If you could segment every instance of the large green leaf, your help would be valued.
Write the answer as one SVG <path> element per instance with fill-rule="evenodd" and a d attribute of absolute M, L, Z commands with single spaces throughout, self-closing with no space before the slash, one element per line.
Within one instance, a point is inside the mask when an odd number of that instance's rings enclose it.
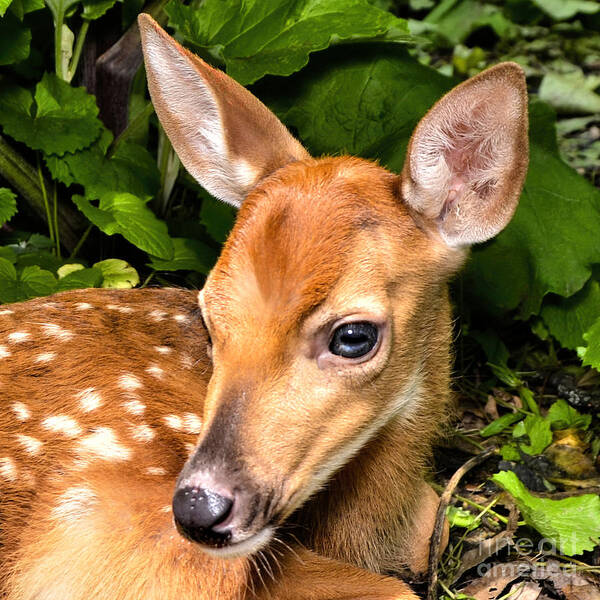
<path fill-rule="evenodd" d="M 0 302 L 5 303 L 21 301 L 40 296 L 44 296 L 53 293 L 56 289 L 57 282 L 54 276 L 51 272 L 43 270 L 38 266 L 27 266 L 18 273 L 13 264 L 4 258 L 0 258 Z"/>
<path fill-rule="evenodd" d="M 188 42 L 199 48 L 206 49 L 224 61 L 229 74 L 243 84 L 252 83 L 267 74 L 289 75 L 307 65 L 309 54 L 341 41 L 383 39 L 400 42 L 411 41 L 406 21 L 374 6 L 366 0 L 298 0 L 294 2 L 287 0 L 206 0 L 199 5 L 186 6 L 175 0 L 166 7 L 170 20 L 169 24 Z"/>
<path fill-rule="evenodd" d="M 332 49 L 325 55 L 316 56 L 307 69 L 286 81 L 284 92 L 270 84 L 260 85 L 257 90 L 261 96 L 289 125 L 297 130 L 302 140 L 313 155 L 348 153 L 378 160 L 393 170 L 401 170 L 408 140 L 417 122 L 434 102 L 452 86 L 452 81 L 412 59 L 402 47 L 378 44 L 368 46 Z"/>
<path fill-rule="evenodd" d="M 128 143 L 120 144 L 113 156 L 107 157 L 106 153 L 114 136 L 105 128 L 99 138 L 89 148 L 62 156 L 50 155 L 45 157 L 46 164 L 54 177 L 66 185 L 75 183 L 84 186 L 87 199 L 97 199 L 109 192 L 128 192 L 145 199 L 154 195 L 159 186 L 159 174 L 155 161 L 146 149 L 138 144 Z"/>
<path fill-rule="evenodd" d="M 535 102 L 530 107 L 530 167 L 518 209 L 509 226 L 492 241 L 475 248 L 465 274 L 463 287 L 474 303 L 498 310 L 520 308 L 521 317 L 526 317 L 539 312 L 542 299 L 548 292 L 567 297 L 579 291 L 590 277 L 592 265 L 600 261 L 600 191 L 560 160 L 556 145 L 553 112 L 547 105 Z"/>
<path fill-rule="evenodd" d="M 584 345 L 584 335 L 600 317 L 600 283 L 594 279 L 590 279 L 581 291 L 568 298 L 557 296 L 547 297 L 544 301 L 540 314 L 551 334 L 565 347 L 575 349 Z"/>
<path fill-rule="evenodd" d="M 0 123 L 8 135 L 34 149 L 42 150 L 46 153 L 62 155 L 66 152 L 74 152 L 90 145 L 100 134 L 103 124 L 97 119 L 98 110 L 94 97 L 88 94 L 85 89 L 72 87 L 53 74 L 46 73 L 36 87 L 35 98 L 35 110 L 33 106 L 33 98 L 28 90 L 14 86 L 3 86 L 0 90 Z"/>
<path fill-rule="evenodd" d="M 206 275 L 216 262 L 216 252 L 211 248 L 202 242 L 197 240 L 182 238 L 173 238 L 172 241 L 174 250 L 173 256 L 170 260 L 166 260 L 156 257 L 151 257 L 151 261 L 150 266 L 157 271 L 167 271 L 188 270 L 197 271 Z"/>
<path fill-rule="evenodd" d="M 24 26 L 12 12 L 9 13 L 0 19 L 0 65 L 7 65 L 19 62 L 24 60 L 29 56 L 31 37 L 31 32 L 28 27 Z"/>
<path fill-rule="evenodd" d="M 17 211 L 16 200 L 16 196 L 10 189 L 2 187 L 0 190 L 0 225 L 2 225 L 15 215 Z"/>
<path fill-rule="evenodd" d="M 594 549 L 600 537 L 600 497 L 594 494 L 589 494 L 558 500 L 537 497 L 532 495 L 513 472 L 503 471 L 494 475 L 492 479 L 512 495 L 525 521 L 540 532 L 543 536 L 556 543 L 560 552 L 570 556 Z"/>
<path fill-rule="evenodd" d="M 101 197 L 97 207 L 91 204 L 89 199 L 79 196 L 72 197 L 75 203 L 88 219 L 108 235 L 120 234 L 140 249 L 160 258 L 170 260 L 173 256 L 173 243 L 168 233 L 166 224 L 157 218 L 153 212 L 147 207 L 145 201 L 129 193 L 117 193 L 111 192 Z"/>

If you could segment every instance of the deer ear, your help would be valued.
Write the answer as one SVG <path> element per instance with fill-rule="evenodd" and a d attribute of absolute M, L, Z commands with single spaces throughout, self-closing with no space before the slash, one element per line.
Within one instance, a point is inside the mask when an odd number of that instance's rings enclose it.
<path fill-rule="evenodd" d="M 527 93 L 523 70 L 516 63 L 502 63 L 490 68 L 453 89 L 434 105 L 418 125 L 410 141 L 401 179 L 401 189 L 405 202 L 429 221 L 434 223 L 447 244 L 455 247 L 485 241 L 500 232 L 509 222 L 517 206 L 528 165 L 528 138 Z"/>
<path fill-rule="evenodd" d="M 224 73 L 211 67 L 199 58 L 183 48 L 162 30 L 148 14 L 141 14 L 138 18 L 150 93 L 158 117 L 177 154 L 190 174 L 215 197 L 239 207 L 249 191 L 263 178 L 278 168 L 290 162 L 309 157 L 306 151 L 269 109 L 247 90 Z"/>

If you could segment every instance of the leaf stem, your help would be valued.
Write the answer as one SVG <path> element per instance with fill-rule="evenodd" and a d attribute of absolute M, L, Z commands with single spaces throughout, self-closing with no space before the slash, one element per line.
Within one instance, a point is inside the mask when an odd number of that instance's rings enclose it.
<path fill-rule="evenodd" d="M 59 259 L 61 257 L 60 238 L 60 234 L 58 218 L 58 207 L 57 186 L 57 182 L 53 182 L 53 220 L 55 236 L 56 248 L 56 255 Z"/>
<path fill-rule="evenodd" d="M 66 73 L 65 80 L 70 83 L 76 72 L 90 24 L 90 20 L 84 19 L 78 34 L 72 58 Z"/>
<path fill-rule="evenodd" d="M 52 242 L 55 243 L 53 220 L 50 208 L 45 184 L 44 184 L 39 155 L 37 157 L 37 169 L 40 187 L 42 194 L 45 211 L 48 224 L 49 236 Z"/>
<path fill-rule="evenodd" d="M 62 39 L 64 19 L 64 14 L 62 10 L 57 10 L 55 21 L 54 27 L 55 25 L 55 70 L 56 74 L 60 79 L 64 79 L 62 65 Z"/>
<path fill-rule="evenodd" d="M 86 229 L 77 243 L 70 255 L 68 260 L 74 259 L 77 255 L 90 233 L 93 227 L 93 224 L 90 224 Z"/>

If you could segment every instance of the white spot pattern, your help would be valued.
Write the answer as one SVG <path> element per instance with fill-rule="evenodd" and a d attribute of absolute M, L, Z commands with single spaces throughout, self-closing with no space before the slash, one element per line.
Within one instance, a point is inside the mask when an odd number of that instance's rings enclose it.
<path fill-rule="evenodd" d="M 113 430 L 108 427 L 98 427 L 93 433 L 81 438 L 77 445 L 77 450 L 80 454 L 101 459 L 101 460 L 116 461 L 128 460 L 132 453 L 131 449 L 121 444 Z"/>
<path fill-rule="evenodd" d="M 151 365 L 145 369 L 146 372 L 151 375 L 161 380 L 164 374 L 164 370 L 160 367 L 156 365 Z"/>
<path fill-rule="evenodd" d="M 7 338 L 10 343 L 20 343 L 26 341 L 32 337 L 30 333 L 22 331 L 17 331 L 8 335 Z"/>
<path fill-rule="evenodd" d="M 27 421 L 31 416 L 31 412 L 25 404 L 21 402 L 16 402 L 12 404 L 12 409 L 16 416 L 19 421 Z"/>
<path fill-rule="evenodd" d="M 76 303 L 76 310 L 88 310 L 93 308 L 93 307 L 90 303 L 84 302 L 80 302 Z"/>
<path fill-rule="evenodd" d="M 47 335 L 51 337 L 55 338 L 61 341 L 67 341 L 73 338 L 74 334 L 70 331 L 65 329 L 58 325 L 54 323 L 45 323 L 41 325 L 42 331 Z"/>
<path fill-rule="evenodd" d="M 183 418 L 183 424 L 185 431 L 191 434 L 199 434 L 201 430 L 202 426 L 202 422 L 199 416 L 193 413 L 184 413 Z"/>
<path fill-rule="evenodd" d="M 157 310 L 153 310 L 149 313 L 149 317 L 153 320 L 156 321 L 161 321 L 165 319 L 167 315 L 167 313 L 163 311 Z"/>
<path fill-rule="evenodd" d="M 57 415 L 45 418 L 41 423 L 44 428 L 54 432 L 62 434 L 68 437 L 75 437 L 81 434 L 82 430 L 75 419 L 66 415 Z"/>
<path fill-rule="evenodd" d="M 172 350 L 172 349 L 166 346 L 155 346 L 154 348 L 156 352 L 157 352 L 161 354 L 168 354 L 173 351 Z"/>
<path fill-rule="evenodd" d="M 26 452 L 33 455 L 37 455 L 43 445 L 43 442 L 33 437 L 27 435 L 21 434 L 16 434 L 16 438 L 19 443 L 24 448 Z"/>
<path fill-rule="evenodd" d="M 128 391 L 134 391 L 142 387 L 142 383 L 137 377 L 132 374 L 127 373 L 120 376 L 118 380 L 118 384 L 124 389 Z"/>
<path fill-rule="evenodd" d="M 0 459 L 0 476 L 9 481 L 13 481 L 14 482 L 17 478 L 17 468 L 14 462 L 10 457 L 4 457 Z"/>
<path fill-rule="evenodd" d="M 37 363 L 44 363 L 52 361 L 56 356 L 56 352 L 45 352 L 47 353 L 42 353 L 36 356 L 35 361 Z"/>
<path fill-rule="evenodd" d="M 146 474 L 150 475 L 154 475 L 158 476 L 167 474 L 166 473 L 166 469 L 165 469 L 161 467 L 148 467 L 145 471 Z"/>
<path fill-rule="evenodd" d="M 123 402 L 121 406 L 129 413 L 135 415 L 140 415 L 144 413 L 146 406 L 140 401 L 136 399 L 132 399 L 125 402 Z"/>
<path fill-rule="evenodd" d="M 152 441 L 155 436 L 155 432 L 150 426 L 146 424 L 134 426 L 131 429 L 131 434 L 133 439 L 137 441 L 146 443 Z"/>
<path fill-rule="evenodd" d="M 177 431 L 183 431 L 184 427 L 183 419 L 177 415 L 172 414 L 164 417 L 163 420 L 168 427 Z"/>
<path fill-rule="evenodd" d="M 88 514 L 96 502 L 96 495 L 92 490 L 84 486 L 75 486 L 65 491 L 59 498 L 58 503 L 52 510 L 53 516 L 62 519 L 76 519 Z"/>
<path fill-rule="evenodd" d="M 80 403 L 81 407 L 84 412 L 90 412 L 102 406 L 103 402 L 101 394 L 94 388 L 90 387 L 76 394 L 76 397 Z"/>
<path fill-rule="evenodd" d="M 0 345 L 0 359 L 3 358 L 5 358 L 11 356 L 11 352 L 8 350 L 6 346 Z"/>

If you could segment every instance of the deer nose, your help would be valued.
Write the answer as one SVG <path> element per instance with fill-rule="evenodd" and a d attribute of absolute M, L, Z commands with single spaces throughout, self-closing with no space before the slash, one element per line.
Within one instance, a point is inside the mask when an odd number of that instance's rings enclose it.
<path fill-rule="evenodd" d="M 185 487 L 180 489 L 175 493 L 172 505 L 175 522 L 182 534 L 194 541 L 213 546 L 220 546 L 227 542 L 231 536 L 231 532 L 225 528 L 217 531 L 213 528 L 223 524 L 232 512 L 233 499 L 222 495 L 208 489 L 193 487 Z"/>

